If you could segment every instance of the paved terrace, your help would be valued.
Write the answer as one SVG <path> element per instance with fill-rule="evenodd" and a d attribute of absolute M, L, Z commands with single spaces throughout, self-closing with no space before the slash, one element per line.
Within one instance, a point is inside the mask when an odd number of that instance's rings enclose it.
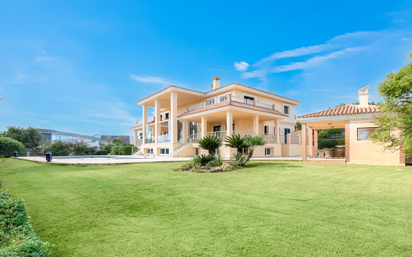
<path fill-rule="evenodd" d="M 44 157 L 18 157 L 17 159 L 42 163 L 54 165 L 74 165 L 78 164 L 97 165 L 112 165 L 131 164 L 145 162 L 185 162 L 189 161 L 192 157 L 162 157 L 158 156 L 154 157 L 149 155 L 146 159 L 140 156 L 109 156 L 105 157 L 99 156 L 94 158 L 88 157 L 84 158 L 78 157 L 77 158 L 53 157 L 52 162 L 48 163 Z M 251 158 L 251 160 L 260 161 L 302 161 L 302 156 L 297 156 L 295 157 L 273 157 L 255 158 Z"/>

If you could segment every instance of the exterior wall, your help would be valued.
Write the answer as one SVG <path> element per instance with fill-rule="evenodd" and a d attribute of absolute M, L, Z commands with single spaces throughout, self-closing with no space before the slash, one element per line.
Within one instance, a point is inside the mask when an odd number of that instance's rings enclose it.
<path fill-rule="evenodd" d="M 282 144 L 282 156 L 301 156 L 302 154 L 302 145 L 300 144 Z"/>
<path fill-rule="evenodd" d="M 362 121 L 350 121 L 350 164 L 375 164 L 384 165 L 401 165 L 400 160 L 400 151 L 394 152 L 386 151 L 382 152 L 383 146 L 378 144 L 374 144 L 371 140 L 357 140 L 357 128 L 377 127 L 368 120 L 364 120 Z"/>
<path fill-rule="evenodd" d="M 281 144 L 272 143 L 270 144 L 266 144 L 263 146 L 257 146 L 255 150 L 252 157 L 278 157 L 282 156 L 282 149 Z M 266 156 L 265 153 L 265 148 L 271 148 L 271 154 L 270 156 Z"/>

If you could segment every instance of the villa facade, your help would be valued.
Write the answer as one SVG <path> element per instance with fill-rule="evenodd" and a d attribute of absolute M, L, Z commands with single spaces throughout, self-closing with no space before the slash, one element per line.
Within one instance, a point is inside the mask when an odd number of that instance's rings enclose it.
<path fill-rule="evenodd" d="M 213 77 L 212 90 L 205 92 L 196 91 L 175 86 L 170 86 L 137 102 L 143 109 L 143 120 L 130 128 L 135 132 L 135 145 L 139 145 L 140 151 L 146 154 L 173 156 L 191 156 L 208 153 L 200 148 L 198 143 L 200 139 L 206 136 L 215 135 L 221 137 L 224 141 L 227 136 L 238 134 L 242 136 L 247 135 L 262 135 L 266 142 L 265 146 L 258 147 L 254 153 L 254 157 L 277 156 L 297 156 L 301 154 L 301 135 L 293 135 L 295 128 L 295 106 L 301 102 L 240 84 L 236 82 L 220 87 L 220 78 Z M 231 158 L 237 150 L 222 146 L 220 152 L 224 158 Z M 149 114 L 148 108 L 153 108 L 153 118 L 148 118 Z"/>

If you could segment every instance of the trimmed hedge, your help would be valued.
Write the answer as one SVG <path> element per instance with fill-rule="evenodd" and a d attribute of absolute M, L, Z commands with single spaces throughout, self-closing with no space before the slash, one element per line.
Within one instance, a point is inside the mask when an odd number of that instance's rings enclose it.
<path fill-rule="evenodd" d="M 50 255 L 51 244 L 43 242 L 36 236 L 28 222 L 28 219 L 23 199 L 13 199 L 10 194 L 5 193 L 0 182 L 0 256 L 27 256 L 46 257 Z"/>
<path fill-rule="evenodd" d="M 10 157 L 14 156 L 14 152 L 18 150 L 19 156 L 25 156 L 27 155 L 26 150 L 23 144 L 18 141 L 11 138 L 5 137 L 0 137 L 0 156 L 3 156 L 7 158 Z"/>
<path fill-rule="evenodd" d="M 111 151 L 110 150 L 111 155 L 130 155 L 132 154 L 132 150 L 134 146 L 132 145 L 125 145 L 121 146 L 112 146 Z"/>
<path fill-rule="evenodd" d="M 340 138 L 336 139 L 336 144 L 339 145 L 345 145 L 345 138 Z"/>
<path fill-rule="evenodd" d="M 334 148 L 336 147 L 336 143 L 335 140 L 329 139 L 325 139 L 319 142 L 319 149 L 330 148 Z"/>

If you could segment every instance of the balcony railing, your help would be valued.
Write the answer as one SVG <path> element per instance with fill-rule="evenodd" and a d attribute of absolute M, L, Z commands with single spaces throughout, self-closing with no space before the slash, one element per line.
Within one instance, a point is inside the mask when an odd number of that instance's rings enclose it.
<path fill-rule="evenodd" d="M 300 144 L 299 136 L 293 135 L 291 135 L 291 144 Z"/>
<path fill-rule="evenodd" d="M 171 142 L 171 139 L 170 134 L 165 134 L 167 135 L 158 135 L 158 143 L 167 143 Z"/>
<path fill-rule="evenodd" d="M 145 144 L 155 143 L 155 136 L 148 136 L 146 137 L 145 138 Z"/>
<path fill-rule="evenodd" d="M 268 109 L 274 109 L 274 105 L 261 102 L 253 100 L 247 99 L 241 97 L 231 96 L 231 101 L 238 102 L 246 104 L 260 107 Z M 200 103 L 195 105 L 189 106 L 187 107 L 187 111 L 189 111 L 201 108 L 205 106 L 213 105 L 221 102 L 217 102 L 210 100 L 209 101 Z M 228 100 L 227 96 L 226 98 L 226 102 Z"/>

